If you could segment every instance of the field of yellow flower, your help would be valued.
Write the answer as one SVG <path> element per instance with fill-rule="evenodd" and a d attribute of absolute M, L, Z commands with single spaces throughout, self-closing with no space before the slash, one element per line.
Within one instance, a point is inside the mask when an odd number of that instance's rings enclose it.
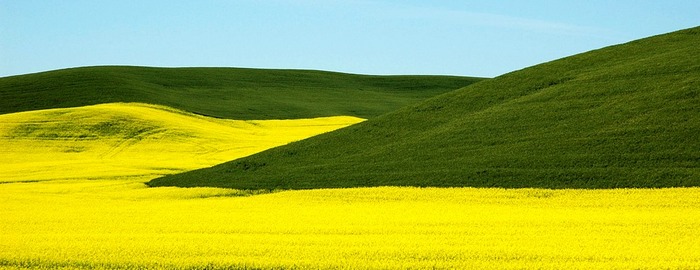
<path fill-rule="evenodd" d="M 211 166 L 360 122 L 360 118 L 344 116 L 328 117 L 310 119 L 245 121 L 219 119 L 197 115 L 162 106 L 134 103 L 113 103 L 71 108 L 42 110 L 0 115 L 0 182 L 35 181 L 66 179 L 105 179 L 129 177 L 141 178 L 146 177 L 154 178 L 158 176 Z"/>
<path fill-rule="evenodd" d="M 348 118 L 308 119 L 301 122 L 240 122 L 205 118 L 154 106 L 117 104 L 86 107 L 82 110 L 64 109 L 1 116 L 0 185 L 0 269 L 425 269 L 589 269 L 593 268 L 634 269 L 700 269 L 700 188 L 581 190 L 442 188 L 387 187 L 266 192 L 208 188 L 147 188 L 143 183 L 158 175 L 209 165 L 346 125 L 361 120 Z"/>
<path fill-rule="evenodd" d="M 700 266 L 700 188 L 592 190 L 571 190 L 440 188 L 401 188 L 397 187 L 288 191 L 246 196 L 235 190 L 204 188 L 148 188 L 134 180 L 88 181 L 73 180 L 30 183 L 7 183 L 0 186 L 0 268 L 79 268 L 140 269 L 153 268 L 176 269 L 358 269 L 401 269 L 548 268 L 571 269 L 612 268 L 656 269 L 661 268 L 694 269 Z"/>

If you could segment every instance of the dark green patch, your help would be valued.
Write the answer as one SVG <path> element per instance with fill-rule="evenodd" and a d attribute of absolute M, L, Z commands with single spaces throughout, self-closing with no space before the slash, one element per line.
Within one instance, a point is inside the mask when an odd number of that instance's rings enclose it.
<path fill-rule="evenodd" d="M 115 139 L 131 139 L 140 140 L 157 132 L 160 127 L 146 122 L 124 117 L 114 117 L 102 121 L 94 122 L 94 119 L 75 119 L 73 120 L 61 119 L 55 121 L 35 122 L 24 123 L 16 126 L 8 132 L 5 136 L 10 139 L 21 138 L 30 138 L 44 140 L 95 140 L 108 138 Z"/>
<path fill-rule="evenodd" d="M 70 146 L 63 149 L 64 154 L 65 153 L 79 153 L 83 152 L 87 150 L 87 148 L 83 146 Z"/>
<path fill-rule="evenodd" d="M 36 183 L 41 182 L 48 181 L 50 180 L 21 180 L 17 181 L 0 181 L 0 185 L 4 184 L 8 184 L 25 183 Z"/>
<path fill-rule="evenodd" d="M 167 262 L 163 263 L 159 262 L 145 263 L 123 262 L 118 263 L 106 262 L 95 262 L 75 260 L 54 261 L 36 258 L 34 259 L 23 259 L 19 260 L 11 259 L 4 259 L 0 258 L 0 267 L 16 269 L 106 269 L 123 270 L 146 269 L 170 269 L 193 270 L 251 270 L 274 269 L 286 269 L 289 267 L 270 267 L 262 268 L 253 266 L 249 266 L 245 264 L 219 264 L 209 263 L 194 265 L 181 265 L 174 263 Z"/>
<path fill-rule="evenodd" d="M 195 199 L 217 198 L 224 197 L 244 197 L 262 195 L 280 192 L 284 191 L 279 189 L 273 190 L 264 189 L 252 190 L 253 189 L 239 190 L 233 189 L 228 192 L 220 194 L 203 194 Z"/>

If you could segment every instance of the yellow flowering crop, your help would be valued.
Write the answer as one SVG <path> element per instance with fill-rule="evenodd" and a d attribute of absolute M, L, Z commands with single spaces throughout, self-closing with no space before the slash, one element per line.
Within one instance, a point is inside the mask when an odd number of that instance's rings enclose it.
<path fill-rule="evenodd" d="M 211 165 L 357 122 L 362 119 L 347 117 L 281 121 L 235 121 L 206 118 L 162 107 L 139 104 L 107 104 L 85 107 L 0 115 L 0 269 L 434 269 L 700 269 L 700 188 L 579 190 L 441 188 L 392 187 L 285 191 L 248 196 L 249 191 L 209 188 L 147 188 L 143 183 L 158 175 Z"/>
<path fill-rule="evenodd" d="M 19 181 L 36 181 L 66 179 L 105 179 L 124 176 L 153 178 L 157 176 L 210 166 L 252 154 L 274 147 L 360 122 L 360 118 L 341 116 L 310 119 L 243 121 L 216 119 L 192 114 L 161 106 L 132 103 L 114 103 L 74 108 L 46 110 L 0 115 L 0 182 Z"/>
<path fill-rule="evenodd" d="M 129 180 L 75 181 L 0 184 L 0 265 L 9 268 L 153 268 L 176 269 L 202 268 L 323 269 L 511 269 L 534 268 L 569 269 L 653 269 L 664 268 L 693 269 L 700 266 L 700 188 L 594 190 L 570 190 L 442 188 L 400 188 L 394 187 L 290 191 L 243 197 L 234 190 L 206 188 L 147 188 L 142 184 Z"/>

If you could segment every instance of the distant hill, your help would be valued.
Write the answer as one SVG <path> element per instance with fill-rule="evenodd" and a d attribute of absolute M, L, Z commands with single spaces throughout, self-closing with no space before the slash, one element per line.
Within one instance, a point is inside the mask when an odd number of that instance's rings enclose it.
<path fill-rule="evenodd" d="M 213 167 L 152 180 L 150 186 L 210 186 L 249 189 L 300 189 L 368 186 L 511 187 L 574 188 L 661 187 L 700 186 L 700 28 L 692 28 L 584 53 L 517 71 L 436 97 L 419 104 L 343 129 Z"/>
<path fill-rule="evenodd" d="M 343 115 L 371 118 L 449 91 L 454 90 L 481 80 L 477 78 L 448 76 L 380 76 L 358 75 L 320 71 L 225 68 L 165 68 L 114 66 L 100 66 L 68 69 L 0 78 L 0 114 L 52 108 L 65 108 L 116 102 L 137 102 L 164 105 L 199 114 L 221 118 L 249 120 L 254 119 L 293 119 Z"/>
<path fill-rule="evenodd" d="M 207 167 L 274 147 L 360 122 L 362 119 L 349 116 L 339 116 L 308 119 L 282 120 L 235 120 L 219 119 L 197 115 L 168 107 L 136 103 L 111 103 L 88 106 L 60 109 L 50 109 L 0 115 L 0 182 L 25 182 L 72 179 L 136 179 L 146 181 L 166 174 Z"/>

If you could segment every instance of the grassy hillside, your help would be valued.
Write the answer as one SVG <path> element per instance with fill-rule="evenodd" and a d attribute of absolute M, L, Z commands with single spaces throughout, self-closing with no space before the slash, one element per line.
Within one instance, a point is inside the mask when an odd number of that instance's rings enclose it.
<path fill-rule="evenodd" d="M 308 119 L 286 120 L 253 120 L 249 121 L 216 119 L 192 114 L 162 106 L 130 103 L 117 103 L 62 109 L 52 109 L 0 115 L 0 182 L 20 182 L 71 179 L 113 179 L 138 178 L 146 181 L 158 176 L 206 167 L 343 127 L 363 120 L 359 118 L 342 116 Z"/>
<path fill-rule="evenodd" d="M 100 66 L 68 69 L 32 74 L 0 78 L 0 114 L 43 109 L 74 107 L 115 102 L 137 102 L 163 105 L 213 117 L 236 119 L 292 119 L 342 115 L 349 115 L 365 118 L 371 118 L 442 93 L 459 88 L 480 80 L 476 78 L 445 76 L 373 76 L 302 70 L 279 70 L 224 68 L 156 68 L 144 67 Z"/>
<path fill-rule="evenodd" d="M 213 167 L 150 181 L 151 186 L 212 186 L 250 189 L 269 188 L 301 189 L 316 188 L 396 185 L 401 186 L 476 186 L 566 188 L 660 187 L 700 186 L 700 45 L 700 28 L 693 28 L 585 53 L 517 71 L 436 97 L 422 103 L 354 126 Z"/>

